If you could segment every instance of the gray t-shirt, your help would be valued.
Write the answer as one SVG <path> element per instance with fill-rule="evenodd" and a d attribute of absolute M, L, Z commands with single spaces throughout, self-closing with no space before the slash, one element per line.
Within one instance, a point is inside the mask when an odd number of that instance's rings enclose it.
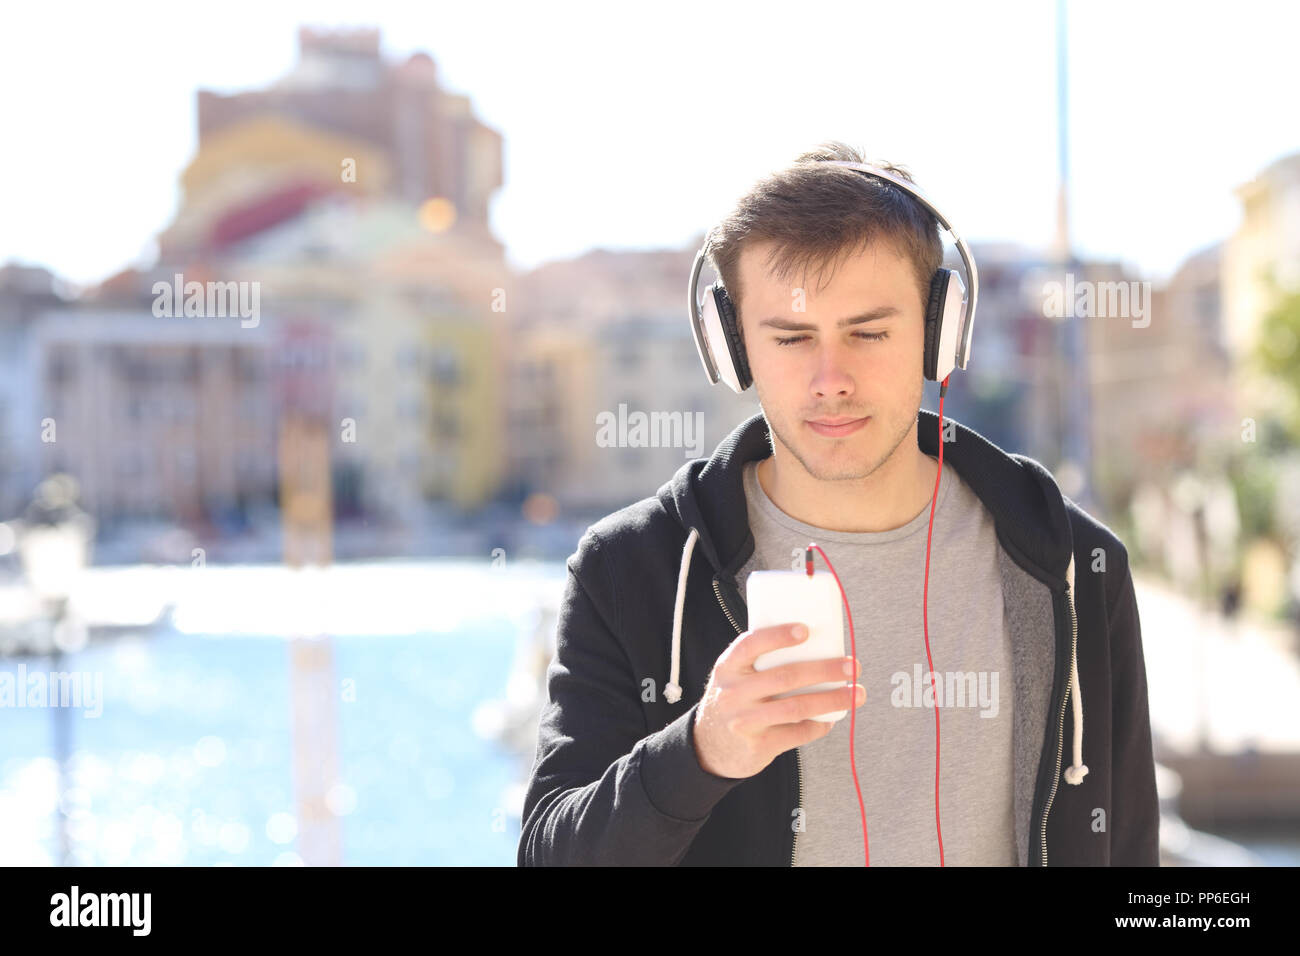
<path fill-rule="evenodd" d="M 819 544 L 832 561 L 850 602 L 866 703 L 856 710 L 854 756 L 865 809 L 872 865 L 939 865 L 935 815 L 935 721 L 922 618 L 922 601 L 929 505 L 900 528 L 876 533 L 831 532 L 794 519 L 771 502 L 757 478 L 757 461 L 745 467 L 744 484 L 755 551 L 736 578 L 744 594 L 752 570 L 802 570 L 803 549 L 810 541 Z M 930 553 L 929 640 L 940 707 L 940 809 L 945 865 L 1017 865 L 1013 809 L 1013 689 L 1010 633 L 1005 624 L 995 525 L 981 501 L 950 465 L 944 465 Z M 849 762 L 849 715 L 825 737 L 798 749 L 802 773 L 802 818 L 795 817 L 795 866 L 863 865 L 862 820 Z M 814 551 L 815 573 L 830 573 L 821 555 Z M 846 649 L 850 630 L 844 617 Z"/>

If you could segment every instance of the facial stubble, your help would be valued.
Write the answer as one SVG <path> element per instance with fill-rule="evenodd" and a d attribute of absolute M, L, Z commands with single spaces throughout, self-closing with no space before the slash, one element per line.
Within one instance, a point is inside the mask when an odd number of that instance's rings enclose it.
<path fill-rule="evenodd" d="M 801 453 L 799 444 L 788 440 L 782 423 L 778 423 L 767 413 L 761 390 L 755 380 L 755 388 L 759 393 L 759 401 L 771 433 L 800 464 L 810 476 L 820 481 L 840 481 L 863 480 L 868 478 L 890 459 L 913 431 L 923 394 L 923 384 L 919 380 L 913 404 L 915 409 L 911 417 L 902 423 L 890 442 L 888 450 L 863 470 L 858 470 L 849 462 L 847 473 L 819 473 L 811 463 Z M 849 442 L 860 436 L 861 431 L 838 441 Z M 870 428 L 878 425 L 878 419 L 873 417 L 866 427 Z M 804 428 L 803 420 L 801 419 L 794 427 Z"/>

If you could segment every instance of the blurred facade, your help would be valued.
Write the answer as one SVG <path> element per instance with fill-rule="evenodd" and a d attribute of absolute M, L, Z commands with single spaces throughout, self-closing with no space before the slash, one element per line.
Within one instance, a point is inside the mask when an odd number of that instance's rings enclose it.
<path fill-rule="evenodd" d="M 36 452 L 41 416 L 38 397 L 41 375 L 32 355 L 30 330 L 37 314 L 44 310 L 60 306 L 70 291 L 60 295 L 58 280 L 47 269 L 10 263 L 0 267 L 0 516 L 9 517 L 20 513 L 29 501 L 41 477 L 41 462 Z"/>
<path fill-rule="evenodd" d="M 754 391 L 740 395 L 707 383 L 686 318 L 686 284 L 696 247 L 671 251 L 623 252 L 597 250 L 571 260 L 544 264 L 520 278 L 511 323 L 512 395 L 510 444 L 515 497 L 544 492 L 568 509 L 596 514 L 652 493 L 691 457 L 707 457 L 736 424 L 759 409 Z M 624 428 L 620 444 L 606 447 L 598 443 L 599 419 L 625 422 L 632 414 L 674 416 L 674 428 L 659 433 L 674 445 L 655 447 L 634 444 L 642 439 Z"/>
<path fill-rule="evenodd" d="M 99 310 L 83 307 L 45 312 L 32 329 L 28 345 L 44 387 L 38 447 L 42 473 L 66 472 L 78 476 L 84 506 L 94 513 L 108 516 L 171 517 L 187 522 L 200 522 L 222 509 L 274 498 L 275 468 L 270 392 L 271 342 L 262 329 L 242 329 L 237 322 L 181 321 L 155 318 L 146 311 Z"/>
<path fill-rule="evenodd" d="M 1095 319 L 1089 323 L 1091 424 L 1095 454 L 1094 471 L 1107 515 L 1122 514 L 1142 480 L 1170 481 L 1185 469 L 1208 466 L 1220 469 L 1237 434 L 1230 363 L 1222 342 L 1220 295 L 1221 246 L 1217 244 L 1186 259 L 1166 283 L 1150 290 L 1146 315 L 1131 320 L 1124 317 Z M 1098 281 L 1138 283 L 1138 276 L 1116 264 L 1096 266 L 1089 274 Z"/>
<path fill-rule="evenodd" d="M 1278 301 L 1280 293 L 1300 289 L 1300 152 L 1278 159 L 1237 190 L 1242 218 L 1237 230 L 1225 243 L 1223 269 L 1225 342 L 1234 360 L 1244 362 L 1257 343 L 1260 325 L 1264 316 Z"/>
<path fill-rule="evenodd" d="M 1287 610 L 1300 626 L 1300 505 L 1300 457 L 1295 448 L 1293 428 L 1288 435 L 1288 419 L 1294 423 L 1300 401 L 1294 370 L 1300 366 L 1295 330 L 1298 316 L 1281 312 L 1300 290 L 1300 152 L 1279 158 L 1235 191 L 1241 204 L 1241 223 L 1224 244 L 1223 296 L 1226 344 L 1233 363 L 1239 454 L 1235 477 L 1246 539 L 1242 556 L 1246 605 L 1268 612 Z M 1272 373 L 1266 372 L 1260 357 L 1266 344 L 1277 360 Z M 1264 341 L 1269 319 L 1278 319 L 1268 342 Z"/>
<path fill-rule="evenodd" d="M 476 119 L 468 99 L 441 89 L 436 64 L 424 53 L 389 63 L 376 30 L 301 30 L 299 64 L 270 88 L 229 95 L 199 91 L 199 148 L 181 176 L 182 199 L 151 267 L 125 270 L 74 301 L 56 293 L 57 281 L 42 270 L 8 265 L 0 274 L 0 329 L 8 371 L 0 388 L 0 507 L 15 514 L 42 475 L 64 468 L 81 480 L 87 506 L 110 528 L 118 519 L 153 518 L 218 529 L 249 524 L 250 510 L 277 506 L 276 439 L 285 415 L 310 413 L 330 435 L 330 476 L 337 517 L 416 525 L 431 507 L 459 516 L 495 502 L 516 516 L 532 495 L 573 516 L 595 516 L 654 491 L 691 457 L 706 456 L 738 422 L 758 409 L 757 395 L 706 384 L 689 329 L 683 293 L 697 242 L 675 250 L 592 252 L 512 276 L 488 224 L 488 205 L 502 182 L 502 136 Z M 972 243 L 982 280 L 971 369 L 948 397 L 946 411 L 1003 447 L 1042 460 L 1070 494 L 1108 520 L 1125 515 L 1144 482 L 1170 486 L 1186 470 L 1221 472 L 1240 445 L 1239 422 L 1268 387 L 1246 363 L 1263 311 L 1300 273 L 1300 155 L 1275 162 L 1241 190 L 1244 221 L 1237 234 L 1188 258 L 1167 283 L 1144 294 L 1146 315 L 1055 315 L 1045 303 L 1051 283 L 1141 286 L 1140 278 L 1120 262 L 1060 260 L 1061 253 L 1001 243 Z M 262 307 L 257 320 L 155 314 L 155 283 L 257 283 Z M 634 416 L 673 418 L 674 443 L 641 443 L 626 426 Z M 616 423 L 616 442 L 601 441 L 601 421 Z"/>
<path fill-rule="evenodd" d="M 50 277 L 7 267 L 0 287 L 5 361 L 12 365 L 0 409 L 0 440 L 13 446 L 0 480 L 0 503 L 13 514 L 42 474 L 63 467 L 81 480 L 87 506 L 107 521 L 152 517 L 210 528 L 231 510 L 246 517 L 248 504 L 277 502 L 276 438 L 283 415 L 307 413 L 333 437 L 330 469 L 338 515 L 402 522 L 432 500 L 467 509 L 489 501 L 504 481 L 501 314 L 492 307 L 508 285 L 502 247 L 487 228 L 487 202 L 501 183 L 501 135 L 475 119 L 467 98 L 441 90 L 434 61 L 422 53 L 391 64 L 380 55 L 378 30 L 301 31 L 299 65 L 270 89 L 232 95 L 198 93 L 199 148 L 181 177 L 182 200 L 171 224 L 160 234 L 158 263 L 118 274 L 73 302 L 54 296 Z M 259 315 L 183 315 L 180 298 L 160 315 L 155 283 L 187 289 L 192 282 L 256 285 Z"/>

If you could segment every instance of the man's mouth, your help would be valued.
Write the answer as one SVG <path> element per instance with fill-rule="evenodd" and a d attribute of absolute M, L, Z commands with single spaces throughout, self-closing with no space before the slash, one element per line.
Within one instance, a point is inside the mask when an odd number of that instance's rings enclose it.
<path fill-rule="evenodd" d="M 855 418 L 844 416 L 839 416 L 814 420 L 808 420 L 807 423 L 812 430 L 818 434 L 827 437 L 842 437 L 853 433 L 863 426 L 870 420 L 870 416 Z"/>

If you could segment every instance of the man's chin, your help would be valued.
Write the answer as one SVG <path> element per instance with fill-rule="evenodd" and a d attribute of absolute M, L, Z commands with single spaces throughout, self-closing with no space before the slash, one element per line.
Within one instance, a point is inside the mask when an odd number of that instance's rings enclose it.
<path fill-rule="evenodd" d="M 848 440 L 829 443 L 815 438 L 815 443 L 803 445 L 803 460 L 808 463 L 810 472 L 820 480 L 837 480 L 858 479 L 870 476 L 882 464 L 883 450 L 875 442 Z"/>

